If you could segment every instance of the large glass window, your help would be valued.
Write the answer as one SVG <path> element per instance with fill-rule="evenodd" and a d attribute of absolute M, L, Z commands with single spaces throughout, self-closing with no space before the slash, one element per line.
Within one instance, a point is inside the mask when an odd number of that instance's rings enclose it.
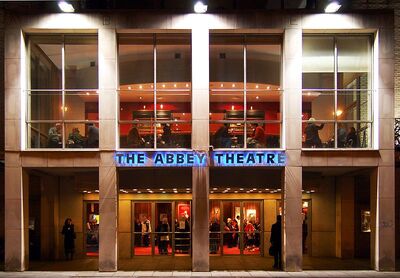
<path fill-rule="evenodd" d="M 141 35 L 124 35 L 119 37 L 119 95 L 120 99 L 119 124 L 120 148 L 191 148 L 191 57 L 190 34 L 143 34 Z"/>
<path fill-rule="evenodd" d="M 339 36 L 326 36 L 304 35 L 303 40 L 303 91 L 302 95 L 303 143 L 303 148 L 370 148 L 372 144 L 372 97 L 371 82 L 372 56 L 371 37 L 367 35 Z"/>
<path fill-rule="evenodd" d="M 99 137 L 98 122 L 98 66 L 97 35 L 31 35 L 29 39 L 29 60 L 30 66 L 27 99 L 27 144 L 28 148 L 98 148 Z"/>
<path fill-rule="evenodd" d="M 279 148 L 281 144 L 281 61 L 281 38 L 276 36 L 258 35 L 219 35 L 215 34 L 210 36 L 210 143 L 215 148 Z"/>

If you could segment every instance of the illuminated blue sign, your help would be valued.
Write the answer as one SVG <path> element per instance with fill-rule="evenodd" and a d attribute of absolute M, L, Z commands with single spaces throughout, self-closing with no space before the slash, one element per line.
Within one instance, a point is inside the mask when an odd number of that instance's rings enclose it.
<path fill-rule="evenodd" d="M 157 152 L 116 152 L 115 157 L 116 165 L 123 167 L 185 167 L 202 166 L 206 166 L 207 162 L 207 153 L 203 152 L 184 151 L 182 152 L 168 152 L 159 151 Z"/>
<path fill-rule="evenodd" d="M 285 166 L 286 158 L 285 153 L 281 151 L 216 151 L 212 153 L 213 166 L 218 166 Z"/>

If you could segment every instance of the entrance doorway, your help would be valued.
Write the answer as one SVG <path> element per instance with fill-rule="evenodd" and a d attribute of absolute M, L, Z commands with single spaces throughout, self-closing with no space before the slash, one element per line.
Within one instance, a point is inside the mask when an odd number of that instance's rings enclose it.
<path fill-rule="evenodd" d="M 132 208 L 133 224 L 132 239 L 133 245 L 132 252 L 133 256 L 170 255 L 191 255 L 191 201 L 132 201 Z"/>
<path fill-rule="evenodd" d="M 263 202 L 260 200 L 250 200 L 246 201 L 232 200 L 210 200 L 210 254 L 215 255 L 263 255 L 263 244 L 264 240 L 263 221 L 263 212 L 262 208 Z"/>

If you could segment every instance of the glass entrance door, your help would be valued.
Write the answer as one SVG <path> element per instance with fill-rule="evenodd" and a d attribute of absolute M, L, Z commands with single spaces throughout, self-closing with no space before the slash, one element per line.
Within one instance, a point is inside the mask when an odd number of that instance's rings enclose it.
<path fill-rule="evenodd" d="M 190 201 L 151 201 L 149 202 L 134 202 L 132 206 L 133 224 L 133 255 L 137 256 L 144 255 L 191 255 L 191 205 Z"/>
<path fill-rule="evenodd" d="M 262 255 L 263 246 L 263 212 L 261 209 L 262 201 L 225 201 L 211 200 L 210 205 L 210 254 L 237 255 Z"/>

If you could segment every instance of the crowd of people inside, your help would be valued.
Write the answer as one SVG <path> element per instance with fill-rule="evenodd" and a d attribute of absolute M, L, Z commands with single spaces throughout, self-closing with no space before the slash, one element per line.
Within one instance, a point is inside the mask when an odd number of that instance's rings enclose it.
<path fill-rule="evenodd" d="M 72 128 L 72 131 L 68 135 L 66 142 L 66 147 L 71 148 L 99 148 L 99 129 L 93 123 L 89 123 L 87 130 L 87 137 L 84 137 L 80 132 L 79 128 L 77 127 Z M 47 147 L 52 148 L 62 148 L 62 127 L 61 123 L 56 123 L 55 126 L 51 127 L 48 132 Z"/>
<path fill-rule="evenodd" d="M 304 146 L 307 148 L 320 148 L 327 147 L 331 148 L 334 147 L 335 143 L 334 137 L 323 143 L 318 132 L 323 129 L 325 125 L 325 123 L 317 124 L 315 118 L 310 118 L 307 123 L 305 130 L 305 139 Z M 356 148 L 360 147 L 360 141 L 358 133 L 354 127 L 349 127 L 347 131 L 343 123 L 339 123 L 337 133 L 337 148 Z"/>
<path fill-rule="evenodd" d="M 259 220 L 254 218 L 248 219 L 243 219 L 243 226 L 241 226 L 240 216 L 235 217 L 231 218 L 228 217 L 223 224 L 223 245 L 229 248 L 240 248 L 240 233 L 244 234 L 243 235 L 243 245 L 246 251 L 251 252 L 255 252 L 260 250 L 261 240 L 261 230 L 262 228 Z M 210 254 L 217 254 L 219 251 L 221 230 L 221 226 L 218 219 L 214 218 L 210 223 L 209 227 L 210 235 Z"/>

